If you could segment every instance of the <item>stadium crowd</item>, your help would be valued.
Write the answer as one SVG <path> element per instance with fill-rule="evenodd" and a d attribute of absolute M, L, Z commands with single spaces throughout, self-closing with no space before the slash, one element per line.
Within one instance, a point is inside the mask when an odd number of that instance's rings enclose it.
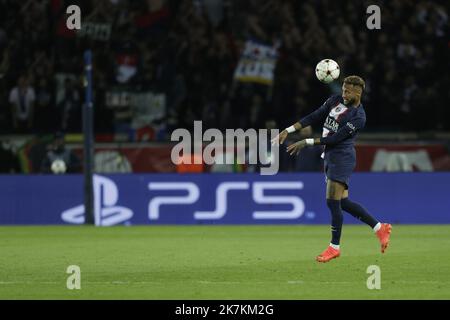
<path fill-rule="evenodd" d="M 152 125 L 165 128 L 166 132 L 178 127 L 190 127 L 194 120 L 203 119 L 205 127 L 232 128 L 266 127 L 267 123 L 275 121 L 277 127 L 285 127 L 320 105 L 335 88 L 320 84 L 314 76 L 314 65 L 323 58 L 332 58 L 340 64 L 343 75 L 358 74 L 366 78 L 367 88 L 363 101 L 368 115 L 367 130 L 450 130 L 448 101 L 449 95 L 448 50 L 448 15 L 445 1 L 423 1 L 401 0 L 340 2 L 331 0 L 302 1 L 286 0 L 282 1 L 198 0 L 175 1 L 171 0 L 54 0 L 28 1 L 0 0 L 0 133 L 52 133 L 56 131 L 77 132 L 81 130 L 81 109 L 83 101 L 83 52 L 87 47 L 94 50 L 94 76 L 96 132 L 116 132 L 128 127 L 134 115 L 125 108 L 110 108 L 106 93 L 112 88 L 123 88 L 164 94 L 166 109 L 164 115 L 152 120 Z M 236 82 L 233 75 L 243 47 L 249 38 L 266 44 L 281 43 L 272 86 Z M 66 28 L 66 7 L 72 4 L 80 5 L 82 17 L 82 31 L 70 30 Z M 377 3 L 381 8 L 381 30 L 368 30 L 366 7 Z M 168 134 L 157 137 L 167 140 Z"/>

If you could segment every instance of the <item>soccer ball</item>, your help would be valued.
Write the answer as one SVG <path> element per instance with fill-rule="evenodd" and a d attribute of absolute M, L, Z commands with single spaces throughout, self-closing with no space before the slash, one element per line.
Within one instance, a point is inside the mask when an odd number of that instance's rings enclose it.
<path fill-rule="evenodd" d="M 329 59 L 325 59 L 320 61 L 317 65 L 315 70 L 316 74 L 316 76 L 321 82 L 325 83 L 329 83 L 335 80 L 339 77 L 340 71 L 339 65 L 333 60 Z"/>
<path fill-rule="evenodd" d="M 60 159 L 57 159 L 53 161 L 51 165 L 51 169 L 54 174 L 61 174 L 65 173 L 67 169 L 66 165 L 64 161 Z"/>

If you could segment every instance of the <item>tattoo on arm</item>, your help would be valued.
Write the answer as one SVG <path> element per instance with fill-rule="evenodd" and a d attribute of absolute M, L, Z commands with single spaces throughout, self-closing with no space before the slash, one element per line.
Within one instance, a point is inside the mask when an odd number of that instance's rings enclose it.
<path fill-rule="evenodd" d="M 296 122 L 294 125 L 295 129 L 298 131 L 302 129 L 302 126 L 300 122 Z"/>

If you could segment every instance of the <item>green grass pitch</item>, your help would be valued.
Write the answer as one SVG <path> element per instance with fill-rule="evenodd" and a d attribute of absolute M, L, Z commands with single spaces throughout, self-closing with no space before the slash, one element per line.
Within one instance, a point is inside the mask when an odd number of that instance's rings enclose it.
<path fill-rule="evenodd" d="M 344 225 L 341 247 L 341 257 L 322 265 L 313 260 L 327 245 L 330 237 L 329 226 L 144 226 L 99 228 L 86 226 L 0 227 L 0 299 L 450 299 L 450 225 L 394 226 L 390 246 L 385 254 L 380 253 L 378 240 L 367 226 L 359 225 Z M 70 275 L 66 273 L 68 265 L 78 265 L 81 270 L 81 290 L 68 290 L 65 284 Z M 369 290 L 366 285 L 369 265 L 379 265 L 381 272 L 381 290 Z"/>

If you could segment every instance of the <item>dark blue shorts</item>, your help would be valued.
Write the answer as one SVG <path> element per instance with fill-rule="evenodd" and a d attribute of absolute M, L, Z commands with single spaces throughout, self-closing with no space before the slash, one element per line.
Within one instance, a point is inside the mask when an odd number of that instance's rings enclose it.
<path fill-rule="evenodd" d="M 324 163 L 324 171 L 326 178 L 326 182 L 328 179 L 331 180 L 336 181 L 344 184 L 345 185 L 345 189 L 348 189 L 349 185 L 350 176 L 352 173 L 355 166 L 355 164 L 354 163 L 346 164 L 336 164 L 329 162 L 325 160 Z"/>

